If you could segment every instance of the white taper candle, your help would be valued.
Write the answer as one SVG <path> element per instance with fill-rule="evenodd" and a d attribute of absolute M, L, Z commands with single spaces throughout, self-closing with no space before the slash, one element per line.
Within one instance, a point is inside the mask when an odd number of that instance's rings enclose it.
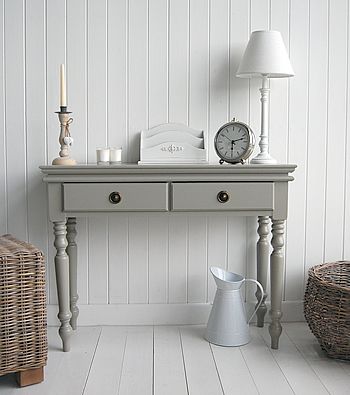
<path fill-rule="evenodd" d="M 65 72 L 65 68 L 64 64 L 61 64 L 60 67 L 60 105 L 61 107 L 65 107 L 67 106 L 66 95 L 66 87 Z"/>

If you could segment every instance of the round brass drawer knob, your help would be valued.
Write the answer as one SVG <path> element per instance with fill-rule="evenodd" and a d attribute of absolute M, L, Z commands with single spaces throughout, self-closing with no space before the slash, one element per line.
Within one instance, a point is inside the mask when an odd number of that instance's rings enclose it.
<path fill-rule="evenodd" d="M 109 196 L 109 199 L 110 203 L 114 204 L 118 204 L 121 200 L 121 194 L 120 196 L 119 192 L 111 192 Z"/>
<path fill-rule="evenodd" d="M 217 199 L 220 203 L 224 203 L 228 201 L 229 200 L 229 196 L 228 192 L 224 191 L 220 191 L 217 195 Z"/>

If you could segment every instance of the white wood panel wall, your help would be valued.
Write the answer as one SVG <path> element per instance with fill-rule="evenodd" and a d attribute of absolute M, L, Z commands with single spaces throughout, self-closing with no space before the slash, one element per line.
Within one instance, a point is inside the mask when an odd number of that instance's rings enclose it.
<path fill-rule="evenodd" d="M 235 72 L 251 30 L 272 28 L 282 32 L 296 75 L 292 80 L 271 80 L 270 121 L 270 152 L 281 162 L 297 163 L 295 179 L 290 188 L 290 205 L 286 241 L 285 301 L 301 305 L 308 267 L 324 261 L 350 259 L 350 118 L 349 5 L 347 0 L 17 0 L 0 0 L 0 233 L 12 233 L 39 246 L 47 254 L 49 301 L 54 305 L 57 301 L 54 277 L 51 227 L 46 216 L 47 201 L 38 165 L 49 164 L 58 152 L 58 123 L 56 114 L 59 95 L 59 63 L 67 64 L 68 104 L 74 118 L 71 130 L 74 139 L 73 156 L 81 163 L 94 163 L 96 146 L 123 146 L 123 160 L 133 162 L 138 159 L 138 134 L 141 129 L 165 122 L 182 122 L 196 128 L 208 129 L 211 142 L 219 126 L 234 116 L 251 125 L 258 136 L 260 123 L 259 80 L 236 79 Z M 216 290 L 207 269 L 212 265 L 219 265 L 248 276 L 256 276 L 255 261 L 256 220 L 251 218 L 184 215 L 122 215 L 117 218 L 78 219 L 79 264 L 79 292 L 81 304 L 196 304 L 211 301 Z M 210 160 L 217 161 L 211 144 Z M 253 300 L 253 290 L 248 290 L 247 298 Z"/>

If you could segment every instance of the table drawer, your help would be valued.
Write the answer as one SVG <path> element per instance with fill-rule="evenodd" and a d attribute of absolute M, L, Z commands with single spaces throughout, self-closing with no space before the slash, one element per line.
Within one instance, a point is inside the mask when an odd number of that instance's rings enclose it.
<path fill-rule="evenodd" d="M 168 183 L 67 183 L 63 185 L 63 210 L 67 212 L 96 211 L 168 211 Z"/>
<path fill-rule="evenodd" d="M 251 182 L 218 183 L 214 182 L 206 182 L 202 183 L 172 183 L 172 210 L 175 211 L 213 211 L 240 210 L 244 211 L 267 210 L 273 210 L 274 206 L 274 184 L 270 182 L 257 183 Z"/>

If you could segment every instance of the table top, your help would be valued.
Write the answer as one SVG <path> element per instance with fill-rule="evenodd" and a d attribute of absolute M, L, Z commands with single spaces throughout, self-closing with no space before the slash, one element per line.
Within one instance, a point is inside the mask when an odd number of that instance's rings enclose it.
<path fill-rule="evenodd" d="M 240 165 L 222 164 L 224 165 L 212 164 L 181 164 L 167 165 L 163 164 L 151 165 L 140 165 L 133 163 L 122 163 L 124 164 L 112 165 L 80 164 L 73 166 L 61 166 L 57 165 L 41 166 L 40 168 L 43 174 L 43 181 L 48 183 L 89 182 L 183 182 L 288 182 L 294 179 L 290 174 L 295 170 L 296 165 L 290 164 L 264 165 L 254 165 L 248 164 Z"/>
<path fill-rule="evenodd" d="M 234 165 L 228 164 L 218 165 L 217 163 L 201 164 L 148 164 L 122 163 L 123 164 L 108 165 L 86 164 L 78 164 L 74 166 L 62 166 L 52 165 L 40 166 L 41 172 L 48 175 L 61 174 L 71 175 L 86 174 L 146 174 L 155 173 L 159 174 L 166 173 L 179 174 L 183 173 L 202 174 L 287 174 L 293 172 L 297 166 L 293 164 L 256 165 L 248 164 L 241 165 L 241 164 Z"/>

